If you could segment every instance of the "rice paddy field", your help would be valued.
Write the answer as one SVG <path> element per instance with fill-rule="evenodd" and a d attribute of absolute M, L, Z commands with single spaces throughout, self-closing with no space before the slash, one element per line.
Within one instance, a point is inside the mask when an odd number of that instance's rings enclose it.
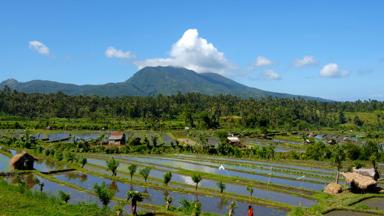
<path fill-rule="evenodd" d="M 95 203 L 102 206 L 93 189 L 94 185 L 105 182 L 109 188 L 116 192 L 109 206 L 113 207 L 117 203 L 126 200 L 127 191 L 134 190 L 141 192 L 144 196 L 143 202 L 139 204 L 139 209 L 143 211 L 154 211 L 165 208 L 165 197 L 172 197 L 172 206 L 179 207 L 182 200 L 195 201 L 200 200 L 202 212 L 212 215 L 226 215 L 231 202 L 236 201 L 235 216 L 247 215 L 248 205 L 252 206 L 257 215 L 295 215 L 291 212 L 298 207 L 305 208 L 310 208 L 322 202 L 324 186 L 335 179 L 336 170 L 324 162 L 306 161 L 255 160 L 193 154 L 165 154 L 159 155 L 129 154 L 77 153 L 79 156 L 87 158 L 87 163 L 83 168 L 50 159 L 41 155 L 35 166 L 36 171 L 24 176 L 29 188 L 37 191 L 41 190 L 37 182 L 44 182 L 44 192 L 55 196 L 61 190 L 70 194 L 71 198 L 69 202 L 73 204 L 84 202 Z M 170 133 L 165 133 L 137 131 L 131 131 L 127 132 L 128 141 L 136 137 L 147 138 L 152 142 L 151 137 L 156 135 L 161 143 L 171 144 L 180 138 Z M 264 145 L 269 142 L 276 143 L 280 149 L 294 148 L 301 145 L 298 141 L 291 140 L 277 139 L 267 141 L 255 138 L 248 138 L 245 142 L 257 145 Z M 375 209 L 374 214 L 383 211 L 383 198 L 368 199 L 353 205 L 358 209 Z M 22 150 L 18 149 L 8 149 L 3 145 L 0 150 L 0 173 L 9 171 L 8 162 L 11 156 Z M 137 165 L 138 172 L 145 167 L 151 169 L 147 182 L 137 172 L 131 180 L 127 167 L 132 164 Z M 79 139 L 98 139 L 103 133 L 85 133 L 76 133 L 64 143 Z M 328 215 L 370 215 L 365 212 L 353 212 L 347 209 L 336 209 L 325 214 Z M 113 158 L 120 163 L 115 177 L 107 168 L 107 161 Z M 46 134 L 46 138 L 54 140 L 66 137 L 66 132 Z M 195 174 L 200 174 L 202 178 L 197 190 L 191 176 Z M 171 182 L 166 186 L 163 182 L 163 177 L 166 172 L 172 172 Z M 42 174 L 50 171 L 67 169 L 75 167 L 75 171 L 62 172 L 55 174 Z M 226 185 L 222 194 L 218 186 L 218 182 L 222 182 Z M 218 137 L 210 137 L 208 141 L 214 143 L 218 142 Z M 4 178 L 11 183 L 15 183 L 16 179 L 10 177 Z M 249 188 L 253 188 L 251 194 Z M 342 180 L 340 184 L 345 184 Z"/>

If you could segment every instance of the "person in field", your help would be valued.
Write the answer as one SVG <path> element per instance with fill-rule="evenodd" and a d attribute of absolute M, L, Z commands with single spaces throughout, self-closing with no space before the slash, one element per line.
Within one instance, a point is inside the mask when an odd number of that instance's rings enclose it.
<path fill-rule="evenodd" d="M 253 213 L 253 209 L 251 205 L 249 205 L 248 208 L 248 216 L 253 216 L 254 214 Z"/>

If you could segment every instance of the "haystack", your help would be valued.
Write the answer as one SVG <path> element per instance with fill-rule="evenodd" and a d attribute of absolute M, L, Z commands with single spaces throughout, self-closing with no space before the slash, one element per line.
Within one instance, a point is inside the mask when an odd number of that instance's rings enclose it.
<path fill-rule="evenodd" d="M 339 184 L 332 182 L 325 186 L 324 191 L 324 192 L 332 195 L 337 194 L 342 192 L 342 186 Z"/>
<path fill-rule="evenodd" d="M 377 182 L 370 177 L 364 176 L 360 174 L 351 172 L 343 173 L 342 171 L 341 175 L 343 175 L 347 183 L 351 184 L 352 187 L 361 190 L 365 191 L 372 187 L 375 187 L 377 184 Z"/>

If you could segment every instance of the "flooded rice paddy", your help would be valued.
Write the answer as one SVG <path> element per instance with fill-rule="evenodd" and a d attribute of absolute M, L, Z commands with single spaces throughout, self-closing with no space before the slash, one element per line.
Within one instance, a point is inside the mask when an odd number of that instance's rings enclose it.
<path fill-rule="evenodd" d="M 254 188 L 253 196 L 258 198 L 280 202 L 296 206 L 311 206 L 316 202 L 314 201 L 303 197 L 295 196 L 285 193 L 262 189 Z M 242 185 L 226 183 L 226 187 L 225 191 L 230 193 L 242 195 L 249 196 L 249 192 L 247 190 L 245 185 Z M 190 176 L 173 173 L 172 176 L 172 182 L 176 182 L 193 186 L 195 185 Z M 207 179 L 203 179 L 199 184 L 199 188 L 200 187 L 217 190 L 217 181 Z M 161 181 L 166 171 L 162 170 L 152 169 L 150 173 L 150 177 L 155 178 Z M 105 167 L 106 161 L 101 159 L 88 158 L 88 163 L 97 165 Z M 118 176 L 125 176 L 120 172 L 127 172 L 128 168 L 128 163 L 120 163 L 118 170 Z M 93 167 L 90 169 L 97 172 L 101 172 L 105 174 L 110 174 L 110 172 L 105 169 L 97 168 L 97 170 Z M 140 165 L 137 169 L 141 169 Z M 128 177 L 127 173 L 125 177 L 129 178 Z M 179 187 L 176 185 L 174 185 L 174 187 Z M 184 186 L 179 186 L 180 187 Z"/>
<path fill-rule="evenodd" d="M 269 170 L 264 167 L 269 166 L 279 168 L 287 168 L 288 165 L 276 164 L 271 164 L 267 162 L 263 162 L 221 158 L 215 161 L 201 160 L 197 157 L 189 155 L 178 155 L 170 158 L 151 156 L 117 155 L 114 157 L 121 161 L 118 171 L 118 176 L 130 179 L 127 173 L 129 164 L 134 163 L 139 164 L 138 171 L 145 165 L 152 167 L 149 181 L 153 181 L 156 183 L 161 183 L 164 173 L 170 170 L 173 174 L 172 181 L 176 183 L 170 185 L 168 191 L 162 188 L 146 187 L 141 186 L 137 182 L 138 181 L 144 181 L 138 173 L 135 177 L 136 181 L 133 185 L 90 174 L 78 172 L 69 172 L 53 175 L 59 182 L 65 182 L 66 186 L 48 180 L 39 176 L 33 176 L 41 182 L 44 182 L 44 192 L 55 195 L 61 190 L 71 194 L 70 203 L 89 202 L 100 204 L 97 198 L 89 193 L 76 190 L 75 188 L 79 187 L 86 191 L 93 191 L 94 184 L 105 182 L 112 189 L 116 191 L 115 197 L 125 199 L 127 191 L 132 190 L 137 190 L 146 194 L 144 202 L 150 204 L 164 206 L 164 196 L 170 195 L 173 200 L 172 205 L 178 206 L 180 201 L 184 199 L 191 201 L 198 200 L 202 202 L 202 211 L 223 215 L 227 213 L 231 199 L 223 199 L 218 190 L 217 181 L 209 179 L 204 179 L 200 182 L 199 187 L 211 191 L 212 195 L 203 195 L 192 192 L 194 184 L 191 177 L 177 173 L 179 169 L 210 173 L 224 176 L 250 180 L 296 188 L 320 191 L 325 184 L 295 179 L 300 176 L 293 173 L 278 171 L 269 176 Z M 258 199 L 280 203 L 293 206 L 312 206 L 316 201 L 303 197 L 284 192 L 270 190 L 267 188 L 260 188 L 254 187 L 253 197 Z M 106 168 L 106 164 L 105 160 L 111 157 L 110 155 L 100 155 L 100 157 L 88 157 L 88 164 L 85 168 L 95 173 L 99 173 L 102 175 L 110 175 Z M 226 187 L 225 192 L 235 199 L 235 195 L 249 196 L 246 185 L 234 183 L 225 183 Z M 263 215 L 286 215 L 287 210 L 266 205 L 258 205 L 252 204 L 255 211 Z M 42 159 L 35 163 L 35 169 L 44 172 L 67 168 L 67 166 L 60 165 L 49 160 Z M 248 202 L 236 200 L 237 204 L 235 215 L 245 215 L 248 206 Z M 0 154 L 0 171 L 4 172 L 9 170 L 8 163 L 9 159 L 6 155 Z M 308 167 L 304 167 L 293 165 L 294 169 L 312 172 Z M 31 184 L 30 188 L 34 190 L 40 190 L 37 183 Z M 227 170 L 219 170 L 217 167 L 223 163 Z M 326 169 L 316 168 L 323 171 L 324 175 L 332 172 Z M 188 189 L 181 192 L 172 190 L 173 188 Z M 242 166 L 241 163 L 248 163 L 256 166 Z M 10 150 L 12 155 L 18 153 L 14 150 Z M 318 180 L 313 177 L 308 177 L 308 180 Z"/>

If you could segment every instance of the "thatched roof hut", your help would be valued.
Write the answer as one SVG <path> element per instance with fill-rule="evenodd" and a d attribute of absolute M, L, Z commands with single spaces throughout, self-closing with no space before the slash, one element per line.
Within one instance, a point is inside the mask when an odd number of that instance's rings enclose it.
<path fill-rule="evenodd" d="M 350 184 L 353 190 L 356 189 L 364 191 L 369 190 L 372 188 L 375 188 L 377 184 L 377 182 L 371 178 L 357 173 L 349 172 L 346 173 L 342 172 L 341 175 L 344 176 L 346 182 Z"/>
<path fill-rule="evenodd" d="M 357 173 L 361 175 L 369 177 L 375 180 L 378 180 L 379 178 L 379 173 L 373 168 L 361 168 L 357 169 L 353 167 L 352 171 L 355 173 Z"/>
<path fill-rule="evenodd" d="M 15 155 L 10 159 L 9 164 L 12 168 L 20 170 L 32 170 L 33 168 L 34 161 L 38 160 L 37 159 L 28 153 L 24 151 L 20 153 Z"/>

